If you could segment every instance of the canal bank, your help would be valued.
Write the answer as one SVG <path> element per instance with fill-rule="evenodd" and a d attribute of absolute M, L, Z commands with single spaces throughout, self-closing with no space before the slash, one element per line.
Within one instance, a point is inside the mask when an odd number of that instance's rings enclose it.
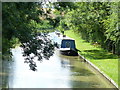
<path fill-rule="evenodd" d="M 71 29 L 70 31 L 65 31 L 65 34 L 70 37 L 76 40 L 77 48 L 78 49 L 82 52 L 78 53 L 80 54 L 81 58 L 93 67 L 107 79 L 110 80 L 108 81 L 114 84 L 112 85 L 115 85 L 118 89 L 118 84 L 117 86 L 118 82 L 118 60 L 117 56 L 111 54 L 106 52 L 103 52 L 101 48 L 94 47 L 80 38 L 79 34 L 76 34 L 74 31 L 73 33 Z"/>
<path fill-rule="evenodd" d="M 91 66 L 91 67 L 97 71 L 107 80 L 117 88 L 118 88 L 119 88 L 117 84 L 110 78 L 105 74 L 103 73 L 105 72 L 103 72 L 96 66 L 84 57 L 83 56 L 79 54 L 79 55 L 84 61 L 85 62 Z M 119 90 L 120 89 L 118 89 L 118 90 Z"/>

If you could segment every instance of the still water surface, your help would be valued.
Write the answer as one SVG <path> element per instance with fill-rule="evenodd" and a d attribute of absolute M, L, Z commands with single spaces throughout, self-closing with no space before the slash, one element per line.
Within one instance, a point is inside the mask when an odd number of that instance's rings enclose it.
<path fill-rule="evenodd" d="M 48 60 L 43 60 L 43 62 L 40 62 L 36 60 L 37 64 L 37 69 L 39 70 L 35 71 L 36 72 L 30 70 L 28 64 L 24 63 L 24 58 L 22 55 L 22 50 L 21 48 L 17 48 L 12 50 L 13 56 L 13 58 L 14 62 L 12 62 L 9 73 L 8 83 L 10 88 L 111 88 L 115 87 L 113 86 L 109 83 L 103 78 L 95 71 L 87 64 L 80 59 L 79 56 L 66 56 L 60 55 L 58 50 L 55 50 L 55 54 Z"/>
<path fill-rule="evenodd" d="M 13 62 L 9 61 L 11 62 L 7 61 L 3 62 L 3 73 L 2 71 L 3 79 L 3 85 L 6 84 L 10 88 L 114 88 L 114 86 L 112 85 L 106 80 L 97 72 L 87 64 L 78 56 L 66 56 L 59 54 L 59 50 L 55 50 L 55 54 L 52 56 L 51 56 L 49 60 L 43 60 L 43 62 L 40 62 L 36 60 L 37 67 L 37 71 L 31 71 L 28 64 L 24 63 L 24 58 L 22 55 L 22 49 L 18 47 L 19 48 L 12 49 L 13 57 L 12 56 Z M 53 40 L 58 42 L 60 41 L 54 33 L 50 33 L 50 37 L 49 38 L 53 39 Z"/>

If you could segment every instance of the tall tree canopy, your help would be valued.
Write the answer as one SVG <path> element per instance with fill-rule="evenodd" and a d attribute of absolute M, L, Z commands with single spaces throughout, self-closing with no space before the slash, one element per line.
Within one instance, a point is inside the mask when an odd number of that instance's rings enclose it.
<path fill-rule="evenodd" d="M 109 51 L 110 51 L 115 54 L 120 55 L 120 47 L 119 49 L 120 43 L 120 28 L 117 26 L 119 25 L 118 18 L 118 3 L 120 2 L 77 2 L 72 4 L 77 7 L 74 9 L 75 8 L 71 9 L 67 8 L 66 7 L 67 11 L 63 18 L 61 18 L 59 26 L 59 29 L 64 30 L 68 27 L 74 31 L 81 34 L 80 35 L 80 36 L 87 41 L 91 43 L 95 43 L 96 42 L 100 44 L 101 46 L 102 47 Z M 59 4 L 60 5 L 64 7 L 65 7 L 66 4 L 63 5 Z M 62 11 L 58 9 L 60 12 Z"/>
<path fill-rule="evenodd" d="M 38 60 L 42 60 L 42 58 L 44 58 L 48 59 L 53 53 L 54 48 L 51 42 L 47 37 L 46 33 L 42 33 L 38 32 L 43 24 L 45 24 L 45 20 L 41 20 L 40 18 L 45 14 L 46 14 L 43 9 L 42 7 L 42 3 L 28 2 L 11 2 L 7 3 L 2 3 L 2 44 L 3 48 L 2 46 L 3 61 L 7 55 L 12 53 L 10 52 L 11 48 L 15 47 L 15 45 L 17 42 L 21 43 L 21 48 L 22 46 L 24 53 L 23 51 L 23 56 L 26 56 L 26 60 L 25 62 L 29 63 L 30 67 L 32 70 L 36 70 L 36 65 L 34 61 L 35 56 L 36 58 L 37 56 Z M 9 56 L 11 56 L 10 54 Z"/>
<path fill-rule="evenodd" d="M 119 25 L 118 18 L 118 7 L 119 2 L 75 2 L 77 3 L 71 2 L 56 2 L 49 5 L 53 5 L 55 9 L 56 18 L 51 18 L 50 15 L 51 9 L 46 9 L 47 11 L 44 10 L 42 6 L 43 3 L 28 2 L 25 3 L 19 2 L 4 3 L 6 2 L 2 3 L 2 35 L 3 33 L 2 40 L 2 48 L 3 60 L 7 54 L 11 54 L 10 49 L 14 47 L 17 42 L 20 42 L 23 49 L 23 55 L 26 56 L 26 60 L 30 65 L 35 67 L 36 66 L 34 60 L 35 56 L 36 58 L 37 56 L 38 60 L 42 60 L 42 58 L 46 58 L 47 59 L 53 54 L 53 50 L 54 46 L 51 44 L 51 40 L 48 39 L 46 33 L 38 33 L 38 30 L 44 29 L 44 26 L 50 28 L 52 24 L 52 27 L 56 27 L 62 31 L 65 30 L 69 29 L 73 29 L 74 31 L 79 33 L 81 37 L 87 41 L 92 43 L 96 42 L 100 44 L 103 48 L 116 54 L 120 55 L 120 28 L 117 26 Z M 35 71 L 35 68 L 31 68 L 34 69 Z"/>

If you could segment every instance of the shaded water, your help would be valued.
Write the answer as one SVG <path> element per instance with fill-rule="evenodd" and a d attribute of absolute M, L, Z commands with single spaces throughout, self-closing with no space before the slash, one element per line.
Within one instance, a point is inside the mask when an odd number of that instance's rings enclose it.
<path fill-rule="evenodd" d="M 24 63 L 24 58 L 22 55 L 22 49 L 20 48 L 15 48 L 17 49 L 12 49 L 13 56 L 12 58 L 14 62 L 4 61 L 3 64 L 3 72 L 1 76 L 3 75 L 3 86 L 4 88 L 7 84 L 7 87 L 12 88 L 116 88 L 112 85 L 106 80 L 96 71 L 89 66 L 89 65 L 82 61 L 79 56 L 66 56 L 59 54 L 59 50 L 55 50 L 55 54 L 52 56 L 51 56 L 49 60 L 43 60 L 43 62 L 40 62 L 36 60 L 37 68 L 38 70 L 34 72 L 35 71 L 31 71 L 28 64 Z M 55 41 L 59 42 L 59 40 L 56 35 L 53 34 L 55 33 L 51 33 L 49 38 L 53 39 Z"/>
<path fill-rule="evenodd" d="M 13 58 L 14 62 L 12 62 L 12 64 L 10 68 L 8 79 L 8 84 L 10 88 L 111 88 L 115 87 L 113 86 L 109 83 L 96 72 L 87 64 L 83 62 L 82 61 L 79 57 L 80 56 L 64 56 L 59 54 L 59 51 L 56 50 L 54 55 L 49 59 L 51 60 L 43 60 L 43 61 L 41 64 L 40 62 L 36 60 L 37 64 L 37 69 L 39 70 L 35 71 L 36 72 L 30 70 L 28 64 L 24 63 L 24 57 L 22 57 L 22 50 L 21 48 L 17 48 L 12 50 L 13 54 Z"/>

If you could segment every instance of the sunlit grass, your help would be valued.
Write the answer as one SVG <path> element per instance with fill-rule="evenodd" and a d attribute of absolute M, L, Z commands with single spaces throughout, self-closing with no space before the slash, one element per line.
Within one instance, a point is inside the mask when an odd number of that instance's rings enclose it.
<path fill-rule="evenodd" d="M 91 44 L 86 42 L 85 40 L 81 39 L 80 35 L 76 33 L 75 33 L 71 30 L 67 31 L 65 31 L 65 34 L 70 37 L 74 39 L 75 39 L 76 44 L 76 48 L 80 50 L 82 52 L 79 52 L 79 53 L 94 64 L 109 77 L 112 79 L 118 84 L 118 57 L 117 55 L 113 55 L 113 54 L 108 52 L 101 48 L 96 47 L 92 45 Z M 120 87 L 120 84 L 119 85 Z"/>

